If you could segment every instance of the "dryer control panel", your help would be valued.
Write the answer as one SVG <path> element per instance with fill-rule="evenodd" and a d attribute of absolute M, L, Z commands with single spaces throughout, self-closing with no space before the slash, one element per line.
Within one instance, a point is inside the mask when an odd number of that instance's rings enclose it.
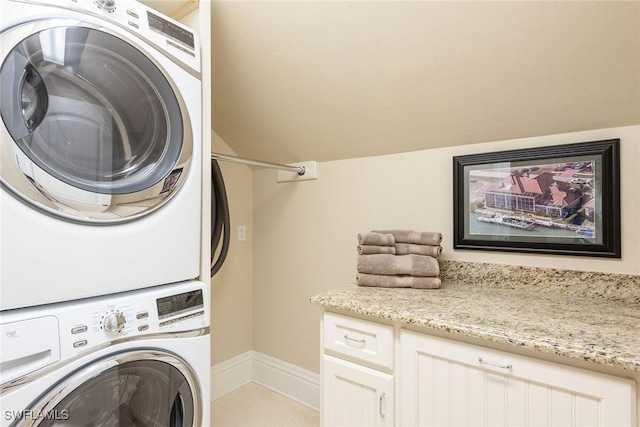
<path fill-rule="evenodd" d="M 134 0 L 61 0 L 54 3 L 41 0 L 19 0 L 20 8 L 9 8 L 9 14 L 18 13 L 15 17 L 10 16 L 4 17 L 9 27 L 12 21 L 20 22 L 24 19 L 19 15 L 37 13 L 29 10 L 36 7 L 38 16 L 47 16 L 51 18 L 77 18 L 88 21 L 87 16 L 92 16 L 104 22 L 109 22 L 134 34 L 155 47 L 179 60 L 196 72 L 200 73 L 200 49 L 199 40 L 194 30 L 183 24 L 171 18 L 167 17 L 147 6 Z M 72 15 L 74 11 L 79 13 L 78 17 Z M 3 14 L 7 13 L 3 7 Z"/>

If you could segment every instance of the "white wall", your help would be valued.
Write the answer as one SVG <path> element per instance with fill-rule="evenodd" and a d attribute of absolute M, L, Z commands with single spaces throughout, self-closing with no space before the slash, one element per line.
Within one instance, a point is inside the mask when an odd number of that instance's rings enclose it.
<path fill-rule="evenodd" d="M 640 274 L 640 225 L 638 220 L 640 209 L 640 126 L 633 126 L 506 141 L 502 141 L 397 154 L 319 163 L 319 180 L 294 183 L 276 183 L 274 170 L 258 170 L 253 173 L 253 349 L 312 371 L 319 372 L 319 331 L 320 309 L 308 303 L 310 297 L 319 292 L 354 283 L 356 271 L 356 234 L 376 228 L 400 228 L 443 232 L 443 259 L 498 263 L 632 274 Z M 622 213 L 622 259 L 610 259 L 452 250 L 453 231 L 452 156 L 521 148 L 597 140 L 621 137 Z"/>

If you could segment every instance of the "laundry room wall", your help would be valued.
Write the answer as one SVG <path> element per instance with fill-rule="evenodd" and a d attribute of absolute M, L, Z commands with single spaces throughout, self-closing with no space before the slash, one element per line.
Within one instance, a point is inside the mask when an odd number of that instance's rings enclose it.
<path fill-rule="evenodd" d="M 252 249 L 253 229 L 252 171 L 248 166 L 229 162 L 219 162 L 226 187 L 230 213 L 230 248 L 225 262 L 220 270 L 211 280 L 211 307 L 212 311 L 211 328 L 211 345 L 212 365 L 216 364 L 248 351 L 252 350 L 253 304 L 252 290 L 253 272 L 253 253 Z M 212 151 L 224 154 L 236 155 L 216 133 L 212 131 Z M 246 225 L 246 241 L 238 241 L 237 229 L 239 225 Z"/>
<path fill-rule="evenodd" d="M 293 183 L 277 183 L 274 170 L 260 170 L 253 172 L 254 243 L 253 260 L 253 349 L 314 372 L 319 372 L 320 308 L 309 303 L 309 298 L 317 293 L 356 282 L 356 234 L 378 228 L 401 228 L 443 232 L 443 259 L 633 274 L 640 274 L 640 225 L 637 220 L 640 209 L 640 193 L 637 188 L 640 178 L 640 126 L 633 126 L 487 143 L 319 163 L 318 180 Z M 622 247 L 623 259 L 605 259 L 549 255 L 538 255 L 452 250 L 453 231 L 452 156 L 539 146 L 589 141 L 621 137 Z"/>

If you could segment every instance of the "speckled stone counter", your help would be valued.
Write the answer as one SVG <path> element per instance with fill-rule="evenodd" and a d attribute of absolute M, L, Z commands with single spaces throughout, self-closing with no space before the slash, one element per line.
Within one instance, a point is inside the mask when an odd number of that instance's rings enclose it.
<path fill-rule="evenodd" d="M 557 270 L 516 268 L 518 281 L 530 275 L 536 279 L 535 286 L 528 282 L 519 284 L 499 273 L 500 266 L 465 263 L 464 268 L 456 273 L 450 271 L 458 265 L 444 265 L 441 274 L 444 280 L 442 288 L 434 290 L 373 288 L 351 285 L 319 294 L 311 298 L 311 302 L 325 307 L 481 339 L 634 371 L 640 370 L 640 276 L 618 275 L 607 275 L 603 278 L 596 273 L 583 273 L 590 277 L 590 283 L 575 282 L 573 287 L 557 283 L 562 276 Z M 581 272 L 565 272 L 561 282 L 570 283 L 567 275 L 580 277 Z M 462 270 L 474 277 L 483 277 L 483 281 L 466 280 Z M 617 293 L 610 287 L 623 290 Z"/>

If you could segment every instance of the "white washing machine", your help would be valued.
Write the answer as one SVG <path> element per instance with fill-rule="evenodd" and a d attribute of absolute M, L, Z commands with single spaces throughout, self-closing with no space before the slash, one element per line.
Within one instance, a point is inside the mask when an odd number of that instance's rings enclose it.
<path fill-rule="evenodd" d="M 0 350 L 0 390 L 1 426 L 111 427 L 126 426 L 153 427 L 198 427 L 210 425 L 210 369 L 209 298 L 206 284 L 199 282 L 189 281 L 119 294 L 0 312 L 1 343 Z"/>
<path fill-rule="evenodd" d="M 0 98 L 1 248 L 0 310 L 10 309 L 113 293 L 196 278 L 200 268 L 201 216 L 201 103 L 200 46 L 195 32 L 132 0 L 61 0 L 54 3 L 34 0 L 0 0 Z"/>

